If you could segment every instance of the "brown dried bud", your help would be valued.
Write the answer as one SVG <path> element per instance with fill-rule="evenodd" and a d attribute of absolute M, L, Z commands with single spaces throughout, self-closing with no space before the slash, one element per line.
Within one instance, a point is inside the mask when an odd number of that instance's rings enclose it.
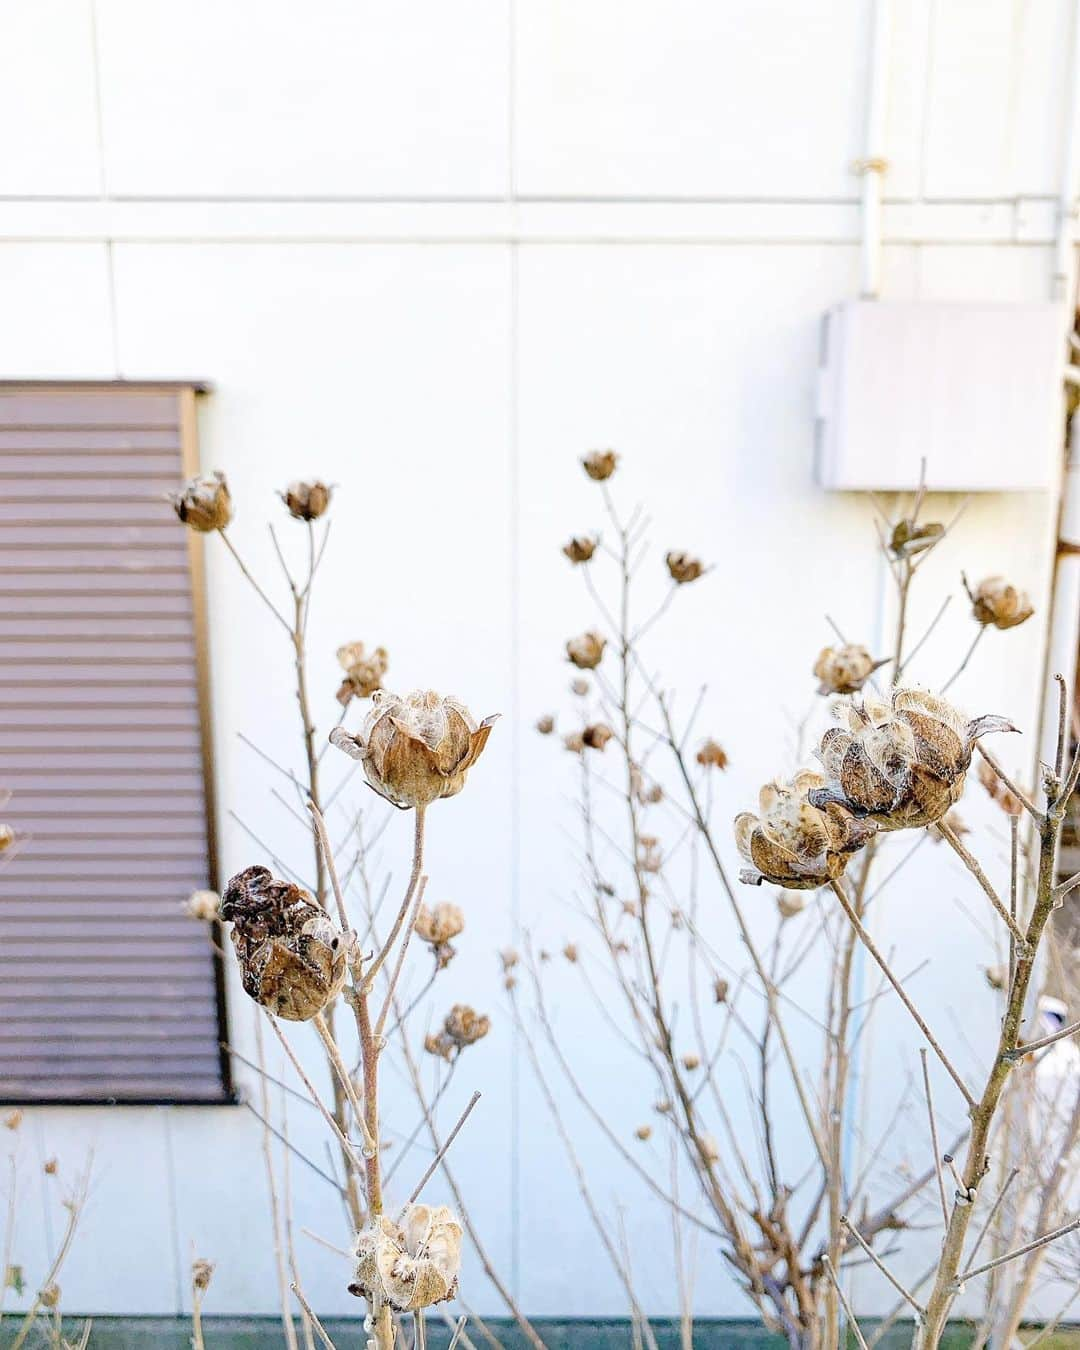
<path fill-rule="evenodd" d="M 820 653 L 813 668 L 813 674 L 819 680 L 818 694 L 851 694 L 860 690 L 875 670 L 888 663 L 889 658 L 874 660 L 865 647 L 855 644 L 847 644 L 836 648 L 826 647 Z"/>
<path fill-rule="evenodd" d="M 17 1131 L 21 1125 L 24 1115 L 22 1109 L 14 1109 L 6 1114 L 3 1119 L 3 1123 L 6 1128 L 11 1131 Z"/>
<path fill-rule="evenodd" d="M 224 474 L 216 471 L 211 474 L 193 477 L 168 498 L 181 522 L 198 532 L 211 532 L 224 529 L 232 520 L 232 503 Z"/>
<path fill-rule="evenodd" d="M 499 954 L 503 971 L 508 972 L 518 965 L 520 958 L 519 954 L 516 949 L 510 948 L 505 948 Z"/>
<path fill-rule="evenodd" d="M 753 866 L 741 878 L 757 885 L 764 879 L 786 889 L 814 889 L 842 875 L 851 854 L 861 848 L 876 830 L 874 823 L 857 820 L 850 810 L 834 803 L 823 809 L 810 802 L 809 793 L 826 787 L 824 776 L 808 770 L 798 773 L 790 784 L 777 780 L 761 788 L 758 816 L 744 811 L 735 820 L 735 838 L 741 856 Z"/>
<path fill-rule="evenodd" d="M 653 836 L 642 835 L 639 839 L 638 864 L 641 870 L 651 873 L 658 873 L 661 869 L 662 863 L 659 840 Z"/>
<path fill-rule="evenodd" d="M 461 1257 L 462 1227 L 448 1208 L 411 1204 L 399 1224 L 384 1213 L 357 1234 L 353 1252 L 356 1267 L 353 1281 L 348 1286 L 350 1292 L 376 1305 L 385 1303 L 398 1312 L 415 1312 L 456 1297 Z"/>
<path fill-rule="evenodd" d="M 717 978 L 714 982 L 713 988 L 714 996 L 714 1001 L 718 1004 L 726 1003 L 729 992 L 729 982 L 723 978 Z"/>
<path fill-rule="evenodd" d="M 5 823 L 0 823 L 0 853 L 6 852 L 15 842 L 17 838 L 17 834 L 13 827 Z"/>
<path fill-rule="evenodd" d="M 630 900 L 624 900 L 621 905 L 622 912 L 629 917 L 636 918 L 639 916 L 639 907 L 636 901 Z"/>
<path fill-rule="evenodd" d="M 727 754 L 717 742 L 710 738 L 703 742 L 696 755 L 697 764 L 707 767 L 712 767 L 722 770 L 726 769 L 729 762 Z"/>
<path fill-rule="evenodd" d="M 652 1127 L 647 1124 L 642 1124 L 637 1127 L 634 1132 L 635 1137 L 640 1141 L 645 1142 L 649 1140 L 653 1132 Z"/>
<path fill-rule="evenodd" d="M 775 898 L 778 911 L 782 919 L 788 919 L 796 916 L 805 909 L 807 902 L 805 896 L 799 892 L 781 889 Z"/>
<path fill-rule="evenodd" d="M 582 734 L 584 746 L 597 751 L 603 751 L 607 743 L 613 738 L 615 733 L 607 724 L 598 723 L 586 727 Z"/>
<path fill-rule="evenodd" d="M 43 1165 L 43 1171 L 46 1175 L 55 1176 L 58 1172 L 59 1166 L 57 1157 L 50 1157 Z"/>
<path fill-rule="evenodd" d="M 607 640 L 594 631 L 588 631 L 567 641 L 566 648 L 568 660 L 580 669 L 594 669 L 601 663 Z"/>
<path fill-rule="evenodd" d="M 660 1100 L 654 1104 L 654 1109 L 658 1114 L 667 1115 L 672 1112 L 672 1104 L 670 1100 L 665 1098 Z"/>
<path fill-rule="evenodd" d="M 596 538 L 585 536 L 576 536 L 571 538 L 561 551 L 574 565 L 588 562 L 594 555 L 598 542 Z"/>
<path fill-rule="evenodd" d="M 578 950 L 576 944 L 569 942 L 564 945 L 562 950 L 562 954 L 567 961 L 572 964 L 577 964 L 579 957 Z"/>
<path fill-rule="evenodd" d="M 442 946 L 461 933 L 465 925 L 464 916 L 461 908 L 451 903 L 442 902 L 429 909 L 426 905 L 421 905 L 414 923 L 414 930 L 421 939 L 436 947 Z"/>
<path fill-rule="evenodd" d="M 537 719 L 534 727 L 539 734 L 547 736 L 553 733 L 556 723 L 554 715 L 546 714 Z"/>
<path fill-rule="evenodd" d="M 192 893 L 183 907 L 187 915 L 195 920 L 208 922 L 216 920 L 219 916 L 220 898 L 217 892 L 210 890 L 200 890 Z"/>
<path fill-rule="evenodd" d="M 891 532 L 888 547 L 891 554 L 896 558 L 909 557 L 932 548 L 944 535 L 944 526 L 939 523 L 930 523 L 919 525 L 907 518 L 896 523 Z"/>
<path fill-rule="evenodd" d="M 192 1262 L 191 1275 L 193 1287 L 200 1292 L 205 1292 L 209 1287 L 215 1267 L 214 1263 L 202 1258 L 197 1258 Z"/>
<path fill-rule="evenodd" d="M 590 686 L 587 680 L 581 677 L 577 677 L 571 682 L 570 689 L 573 694 L 578 697 L 585 697 L 589 692 Z"/>
<path fill-rule="evenodd" d="M 888 830 L 915 828 L 935 823 L 960 797 L 976 740 L 989 733 L 1017 730 L 1004 718 L 986 715 L 968 722 L 948 701 L 917 689 L 894 689 L 890 703 L 868 700 L 860 706 L 840 702 L 833 711 L 844 725 L 832 728 L 823 737 L 819 753 L 829 784 L 810 793 L 811 805 L 824 809 L 837 805 Z"/>
<path fill-rule="evenodd" d="M 998 965 L 984 968 L 984 973 L 988 986 L 997 991 L 1002 991 L 1006 988 L 1008 975 L 1006 967 Z"/>
<path fill-rule="evenodd" d="M 489 1016 L 479 1014 L 469 1005 L 455 1004 L 444 1020 L 444 1033 L 460 1048 L 473 1044 L 488 1034 L 491 1025 Z"/>
<path fill-rule="evenodd" d="M 685 1070 L 689 1072 L 696 1071 L 700 1066 L 700 1058 L 697 1054 L 691 1053 L 686 1053 L 681 1058 L 681 1062 Z"/>
<path fill-rule="evenodd" d="M 615 451 L 609 449 L 605 451 L 592 451 L 582 459 L 582 465 L 588 477 L 595 481 L 603 481 L 611 477 L 617 467 L 618 457 Z"/>
<path fill-rule="evenodd" d="M 386 648 L 378 647 L 368 654 L 364 642 L 356 641 L 344 645 L 337 650 L 337 659 L 345 673 L 345 677 L 336 695 L 338 701 L 345 707 L 353 697 L 366 698 L 371 696 L 382 688 L 382 679 L 388 669 L 388 654 Z"/>
<path fill-rule="evenodd" d="M 330 742 L 361 763 L 369 784 L 382 796 L 401 808 L 424 807 L 439 799 L 457 795 L 465 785 L 467 773 L 483 751 L 497 716 L 489 717 L 478 725 L 466 707 L 459 700 L 428 691 L 414 691 L 405 698 L 380 690 L 373 695 L 372 706 L 360 732 L 354 735 L 339 727 L 330 733 Z"/>
<path fill-rule="evenodd" d="M 565 749 L 569 752 L 577 754 L 581 754 L 585 747 L 585 741 L 582 733 L 578 732 L 566 734 L 563 738 L 563 744 Z"/>
<path fill-rule="evenodd" d="M 305 891 L 287 881 L 275 879 L 267 868 L 253 865 L 233 877 L 226 888 L 220 909 L 221 918 L 234 924 L 230 935 L 239 961 L 245 993 L 274 1014 L 291 1021 L 308 1021 L 316 1015 L 340 992 L 346 977 L 346 941 L 339 928 Z"/>
<path fill-rule="evenodd" d="M 1022 801 L 1012 791 L 985 760 L 980 760 L 977 769 L 977 778 L 992 800 L 1008 815 L 1019 816 L 1024 809 Z"/>
<path fill-rule="evenodd" d="M 294 519 L 312 521 L 322 516 L 330 504 L 332 489 L 320 481 L 297 481 L 290 484 L 284 493 L 279 494 Z"/>
<path fill-rule="evenodd" d="M 47 1309 L 53 1309 L 57 1307 L 61 1298 L 61 1290 L 59 1285 L 54 1280 L 39 1291 L 38 1298 L 42 1306 Z"/>
<path fill-rule="evenodd" d="M 973 617 L 981 625 L 1006 630 L 1021 624 L 1033 615 L 1034 608 L 1027 593 L 1018 589 L 1000 576 L 991 576 L 979 582 L 973 592 L 964 577 L 964 584 L 972 604 Z"/>
<path fill-rule="evenodd" d="M 669 551 L 664 558 L 672 580 L 679 585 L 689 584 L 702 576 L 706 570 L 703 563 L 698 559 L 683 551 Z"/>

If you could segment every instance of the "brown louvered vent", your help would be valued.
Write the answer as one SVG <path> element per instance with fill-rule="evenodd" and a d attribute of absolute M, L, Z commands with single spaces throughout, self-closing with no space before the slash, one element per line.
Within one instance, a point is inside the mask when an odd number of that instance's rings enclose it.
<path fill-rule="evenodd" d="M 178 523 L 163 494 L 194 469 L 194 387 L 126 384 L 61 386 L 0 383 L 0 785 L 14 794 L 1 816 L 26 836 L 0 871 L 0 1098 L 9 1101 L 221 1101 L 229 1096 L 227 1065 L 221 1051 L 223 1015 L 219 965 L 206 926 L 185 916 L 182 905 L 191 892 L 213 884 L 206 746 L 201 560 L 198 543 Z"/>

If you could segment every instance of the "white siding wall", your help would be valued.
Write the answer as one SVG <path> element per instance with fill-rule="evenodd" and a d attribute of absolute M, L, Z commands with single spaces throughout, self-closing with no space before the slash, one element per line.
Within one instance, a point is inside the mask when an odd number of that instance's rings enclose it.
<path fill-rule="evenodd" d="M 238 506 L 235 535 L 260 572 L 273 578 L 274 561 L 260 521 L 287 479 L 314 472 L 340 484 L 321 607 L 313 620 L 314 686 L 331 701 L 334 647 L 356 636 L 390 647 L 394 686 L 433 685 L 505 715 L 464 797 L 431 811 L 430 896 L 464 904 L 470 924 L 444 988 L 493 1012 L 496 1030 L 463 1064 L 448 1115 L 478 1086 L 485 1097 L 454 1152 L 485 1240 L 532 1313 L 622 1313 L 623 1299 L 590 1231 L 543 1104 L 515 1056 L 495 955 L 521 921 L 550 946 L 583 934 L 568 902 L 575 886 L 571 764 L 528 728 L 566 689 L 561 643 L 591 612 L 557 550 L 565 535 L 596 523 L 598 500 L 574 459 L 596 443 L 621 449 L 620 489 L 649 503 L 657 544 L 698 550 L 717 570 L 684 599 L 656 655 L 665 673 L 711 684 L 703 721 L 732 754 L 716 813 L 726 819 L 791 759 L 791 724 L 807 709 L 826 608 L 850 634 L 875 642 L 889 622 L 866 501 L 822 495 L 810 481 L 813 381 L 820 313 L 857 289 L 858 195 L 869 22 L 868 0 L 754 0 L 439 2 L 132 0 L 3 0 L 0 4 L 0 370 L 6 376 L 199 376 L 214 383 L 201 425 L 203 464 L 227 470 Z M 1051 283 L 1071 6 L 1066 0 L 917 0 L 894 7 L 884 293 L 897 298 L 1047 299 Z M 63 1278 L 68 1307 L 100 1312 L 163 1313 L 187 1306 L 186 1269 L 193 1250 L 218 1261 L 209 1310 L 272 1312 L 275 1303 L 258 1127 L 244 1109 L 36 1110 L 26 1128 L 17 1256 L 33 1272 L 58 1224 L 33 1161 L 57 1153 L 70 1173 L 93 1146 L 96 1179 L 82 1234 Z M 223 875 L 262 857 L 228 812 L 301 861 L 305 843 L 271 798 L 267 774 L 236 733 L 293 756 L 287 652 L 226 558 L 209 550 Z M 957 1042 L 994 1015 L 975 962 L 990 959 L 952 898 L 916 871 L 882 922 L 905 970 L 922 961 L 929 922 L 942 924 L 918 997 Z M 941 585 L 957 588 L 957 571 L 1005 570 L 1030 588 L 1045 613 L 1052 500 L 1021 495 L 977 500 L 934 566 Z M 672 1312 L 668 1226 L 608 1152 L 585 1131 L 580 1144 L 604 1208 L 623 1204 L 644 1305 Z M 955 692 L 1034 728 L 1043 636 L 1035 624 L 989 643 Z M 559 963 L 549 991 L 578 1060 L 626 1134 L 647 1114 L 653 1094 L 588 1030 L 575 972 Z M 865 1062 L 870 1124 L 893 1109 L 898 1063 L 918 1064 L 905 1022 L 886 1009 Z M 298 1237 L 308 1292 L 320 1307 L 353 1310 L 336 1257 Z M 339 1209 L 295 1164 L 296 1223 L 340 1241 Z M 696 1299 L 703 1313 L 747 1311 L 704 1241 Z M 927 678 L 955 666 L 968 633 L 946 623 L 925 656 Z M 296 1102 L 288 1124 L 296 1143 L 322 1160 L 318 1123 Z M 233 989 L 233 1039 L 251 1054 L 252 1011 Z M 394 819 L 382 850 L 401 878 L 408 822 Z M 477 1310 L 500 1311 L 473 1260 L 464 1287 Z M 710 896 L 716 945 L 738 950 L 719 900 Z M 866 1282 L 862 1303 L 889 1304 L 888 1291 Z M 914 1108 L 906 1131 L 928 1159 Z M 989 821 L 977 798 L 964 814 Z"/>

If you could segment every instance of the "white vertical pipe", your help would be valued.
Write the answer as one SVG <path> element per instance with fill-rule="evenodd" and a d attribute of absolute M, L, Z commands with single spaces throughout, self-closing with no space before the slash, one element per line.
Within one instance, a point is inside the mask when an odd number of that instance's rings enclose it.
<path fill-rule="evenodd" d="M 870 46 L 864 156 L 859 165 L 862 176 L 861 208 L 862 222 L 860 293 L 863 298 L 877 299 L 881 290 L 884 176 L 888 167 L 886 151 L 892 6 L 891 0 L 874 0 Z"/>
<path fill-rule="evenodd" d="M 1059 200 L 1053 298 L 1073 302 L 1072 279 L 1074 267 L 1076 204 L 1078 185 L 1078 151 L 1080 147 L 1080 0 L 1072 5 L 1072 34 L 1067 47 L 1070 57 L 1066 80 L 1065 119 L 1063 129 L 1063 156 L 1061 168 L 1061 186 Z"/>

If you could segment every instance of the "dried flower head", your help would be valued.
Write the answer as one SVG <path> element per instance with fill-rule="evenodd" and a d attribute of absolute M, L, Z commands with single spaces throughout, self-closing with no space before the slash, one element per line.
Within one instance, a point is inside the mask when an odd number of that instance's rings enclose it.
<path fill-rule="evenodd" d="M 191 1275 L 193 1287 L 201 1292 L 205 1292 L 209 1287 L 215 1267 L 214 1263 L 204 1258 L 197 1258 L 192 1262 Z"/>
<path fill-rule="evenodd" d="M 700 1144 L 702 1153 L 706 1161 L 714 1163 L 719 1161 L 719 1148 L 715 1139 L 712 1135 L 705 1133 L 700 1136 Z"/>
<path fill-rule="evenodd" d="M 280 495 L 290 514 L 295 520 L 312 521 L 322 516 L 329 507 L 332 493 L 332 489 L 320 481 L 297 481 L 290 483 L 286 490 Z"/>
<path fill-rule="evenodd" d="M 564 735 L 563 740 L 564 747 L 569 753 L 581 754 L 585 747 L 584 735 L 580 732 L 575 732 Z"/>
<path fill-rule="evenodd" d="M 567 961 L 572 964 L 577 964 L 579 957 L 578 949 L 575 943 L 569 942 L 564 945 L 562 950 L 562 954 Z"/>
<path fill-rule="evenodd" d="M 169 500 L 173 506 L 180 521 L 197 532 L 211 532 L 223 529 L 230 523 L 232 516 L 232 505 L 225 475 L 216 471 L 206 475 L 197 476 L 187 481 L 180 490 L 169 495 Z"/>
<path fill-rule="evenodd" d="M 714 996 L 714 1001 L 718 1004 L 726 1003 L 730 988 L 728 980 L 721 978 L 717 978 L 714 982 L 713 988 Z"/>
<path fill-rule="evenodd" d="M 807 900 L 802 892 L 781 889 L 776 896 L 777 909 L 782 919 L 788 919 L 796 916 L 806 908 Z"/>
<path fill-rule="evenodd" d="M 659 838 L 649 835 L 640 835 L 638 843 L 638 865 L 641 870 L 651 873 L 658 873 L 662 866 L 662 856 Z"/>
<path fill-rule="evenodd" d="M 651 1125 L 643 1124 L 637 1127 L 634 1132 L 635 1137 L 640 1141 L 645 1142 L 649 1140 L 653 1132 Z"/>
<path fill-rule="evenodd" d="M 399 1224 L 384 1214 L 358 1233 L 354 1247 L 355 1275 L 348 1291 L 375 1304 L 384 1303 L 399 1312 L 418 1311 L 456 1296 L 460 1268 L 462 1227 L 448 1208 L 411 1204 Z"/>
<path fill-rule="evenodd" d="M 425 1050 L 451 1062 L 467 1046 L 473 1044 L 488 1034 L 491 1025 L 489 1017 L 479 1014 L 468 1005 L 455 1004 L 445 1018 L 442 1029 L 436 1035 L 429 1035 L 425 1040 Z"/>
<path fill-rule="evenodd" d="M 615 733 L 608 724 L 598 723 L 587 726 L 582 733 L 582 739 L 585 747 L 594 750 L 603 751 L 607 743 L 613 738 Z"/>
<path fill-rule="evenodd" d="M 517 966 L 520 960 L 520 956 L 516 949 L 510 948 L 505 948 L 499 954 L 503 971 L 508 972 Z"/>
<path fill-rule="evenodd" d="M 463 911 L 456 905 L 446 902 L 441 902 L 429 909 L 426 905 L 421 905 L 414 923 L 414 930 L 419 938 L 435 947 L 439 947 L 449 942 L 463 931 L 465 924 Z"/>
<path fill-rule="evenodd" d="M 697 558 L 684 551 L 669 551 L 665 556 L 665 561 L 672 580 L 678 585 L 688 584 L 700 578 L 706 570 L 704 564 Z"/>
<path fill-rule="evenodd" d="M 617 468 L 618 455 L 611 449 L 603 451 L 592 451 L 582 459 L 582 465 L 588 477 L 595 481 L 603 481 L 611 477 Z"/>
<path fill-rule="evenodd" d="M 710 738 L 703 742 L 696 754 L 696 761 L 699 765 L 723 770 L 727 768 L 729 762 L 727 754 L 719 743 Z"/>
<path fill-rule="evenodd" d="M 590 687 L 589 682 L 582 677 L 577 677 L 570 683 L 570 690 L 576 697 L 583 698 L 589 693 Z"/>
<path fill-rule="evenodd" d="M 57 1175 L 59 1168 L 58 1160 L 55 1156 L 46 1160 L 43 1166 L 43 1170 L 44 1174 L 51 1176 Z"/>
<path fill-rule="evenodd" d="M 910 557 L 929 549 L 939 542 L 946 531 L 941 523 L 932 522 L 921 525 L 910 519 L 902 519 L 895 524 L 891 532 L 888 543 L 889 552 L 896 558 Z"/>
<path fill-rule="evenodd" d="M 51 1281 L 40 1290 L 38 1294 L 38 1298 L 42 1306 L 47 1309 L 53 1309 L 57 1307 L 61 1298 L 61 1290 L 59 1285 L 55 1281 Z"/>
<path fill-rule="evenodd" d="M 15 1109 L 10 1111 L 4 1116 L 3 1121 L 4 1127 L 11 1131 L 17 1131 L 22 1123 L 24 1112 L 20 1109 Z"/>
<path fill-rule="evenodd" d="M 980 761 L 977 768 L 977 777 L 980 784 L 996 804 L 1008 815 L 1019 816 L 1024 809 L 1022 801 L 1006 784 L 985 759 Z"/>
<path fill-rule="evenodd" d="M 568 660 L 580 669 L 594 669 L 600 664 L 606 645 L 606 639 L 594 631 L 588 631 L 567 641 L 566 648 Z"/>
<path fill-rule="evenodd" d="M 0 853 L 6 852 L 16 841 L 17 834 L 14 828 L 8 824 L 4 823 L 0 823 Z"/>
<path fill-rule="evenodd" d="M 988 986 L 996 991 L 1002 991 L 1006 988 L 1008 975 L 1007 969 L 999 964 L 984 968 L 984 973 Z"/>
<path fill-rule="evenodd" d="M 308 894 L 288 881 L 275 879 L 267 868 L 253 865 L 233 877 L 226 888 L 220 909 L 221 918 L 234 924 L 230 935 L 239 961 L 245 993 L 273 1013 L 290 1021 L 308 1021 L 341 991 L 346 975 L 346 941 L 339 928 Z"/>
<path fill-rule="evenodd" d="M 330 733 L 330 742 L 361 763 L 369 784 L 382 796 L 401 808 L 424 807 L 439 799 L 457 795 L 465 785 L 467 773 L 482 753 L 497 716 L 489 717 L 478 725 L 461 701 L 429 691 L 414 691 L 404 698 L 380 690 L 373 695 L 372 705 L 360 732 L 354 735 L 339 727 Z"/>
<path fill-rule="evenodd" d="M 382 688 L 382 679 L 388 669 L 388 652 L 381 646 L 368 653 L 363 642 L 355 641 L 344 645 L 337 650 L 337 659 L 346 675 L 336 694 L 337 700 L 345 707 L 354 697 L 367 699 Z"/>
<path fill-rule="evenodd" d="M 1019 589 L 1000 576 L 993 576 L 983 579 L 972 591 L 965 576 L 963 582 L 972 604 L 973 617 L 981 625 L 1004 630 L 1020 625 L 1033 615 L 1034 608 L 1027 593 Z"/>
<path fill-rule="evenodd" d="M 1016 730 L 1004 717 L 985 716 L 969 721 L 944 699 L 916 688 L 894 689 L 890 702 L 838 703 L 834 710 L 842 725 L 825 732 L 819 753 L 829 784 L 812 792 L 810 800 L 817 808 L 835 804 L 888 830 L 919 827 L 936 822 L 960 797 L 976 739 L 991 732 Z"/>
<path fill-rule="evenodd" d="M 585 536 L 574 536 L 563 547 L 562 552 L 574 565 L 586 563 L 591 560 L 595 552 L 598 542 L 595 537 Z"/>
<path fill-rule="evenodd" d="M 538 733 L 546 736 L 552 734 L 555 728 L 556 723 L 554 715 L 546 714 L 538 718 L 535 724 L 535 728 Z"/>
<path fill-rule="evenodd" d="M 216 920 L 219 916 L 220 897 L 216 891 L 210 890 L 199 890 L 192 893 L 183 907 L 187 915 L 195 920 L 209 922 Z"/>
<path fill-rule="evenodd" d="M 846 644 L 835 648 L 830 646 L 823 649 L 815 662 L 813 673 L 819 682 L 818 694 L 851 694 L 860 690 L 875 670 L 888 663 L 888 658 L 874 660 L 865 647 L 857 644 Z"/>
<path fill-rule="evenodd" d="M 686 1053 L 681 1058 L 681 1062 L 685 1070 L 689 1072 L 695 1072 L 700 1066 L 701 1061 L 699 1055 L 692 1053 Z"/>
<path fill-rule="evenodd" d="M 744 811 L 735 820 L 735 837 L 740 854 L 752 866 L 741 878 L 758 885 L 764 879 L 786 889 L 813 889 L 841 876 L 852 853 L 859 851 L 875 831 L 874 823 L 858 820 L 850 809 L 831 801 L 821 809 L 810 800 L 811 792 L 825 788 L 826 778 L 808 769 L 797 774 L 790 784 L 777 780 L 762 787 L 759 800 L 759 815 Z"/>

